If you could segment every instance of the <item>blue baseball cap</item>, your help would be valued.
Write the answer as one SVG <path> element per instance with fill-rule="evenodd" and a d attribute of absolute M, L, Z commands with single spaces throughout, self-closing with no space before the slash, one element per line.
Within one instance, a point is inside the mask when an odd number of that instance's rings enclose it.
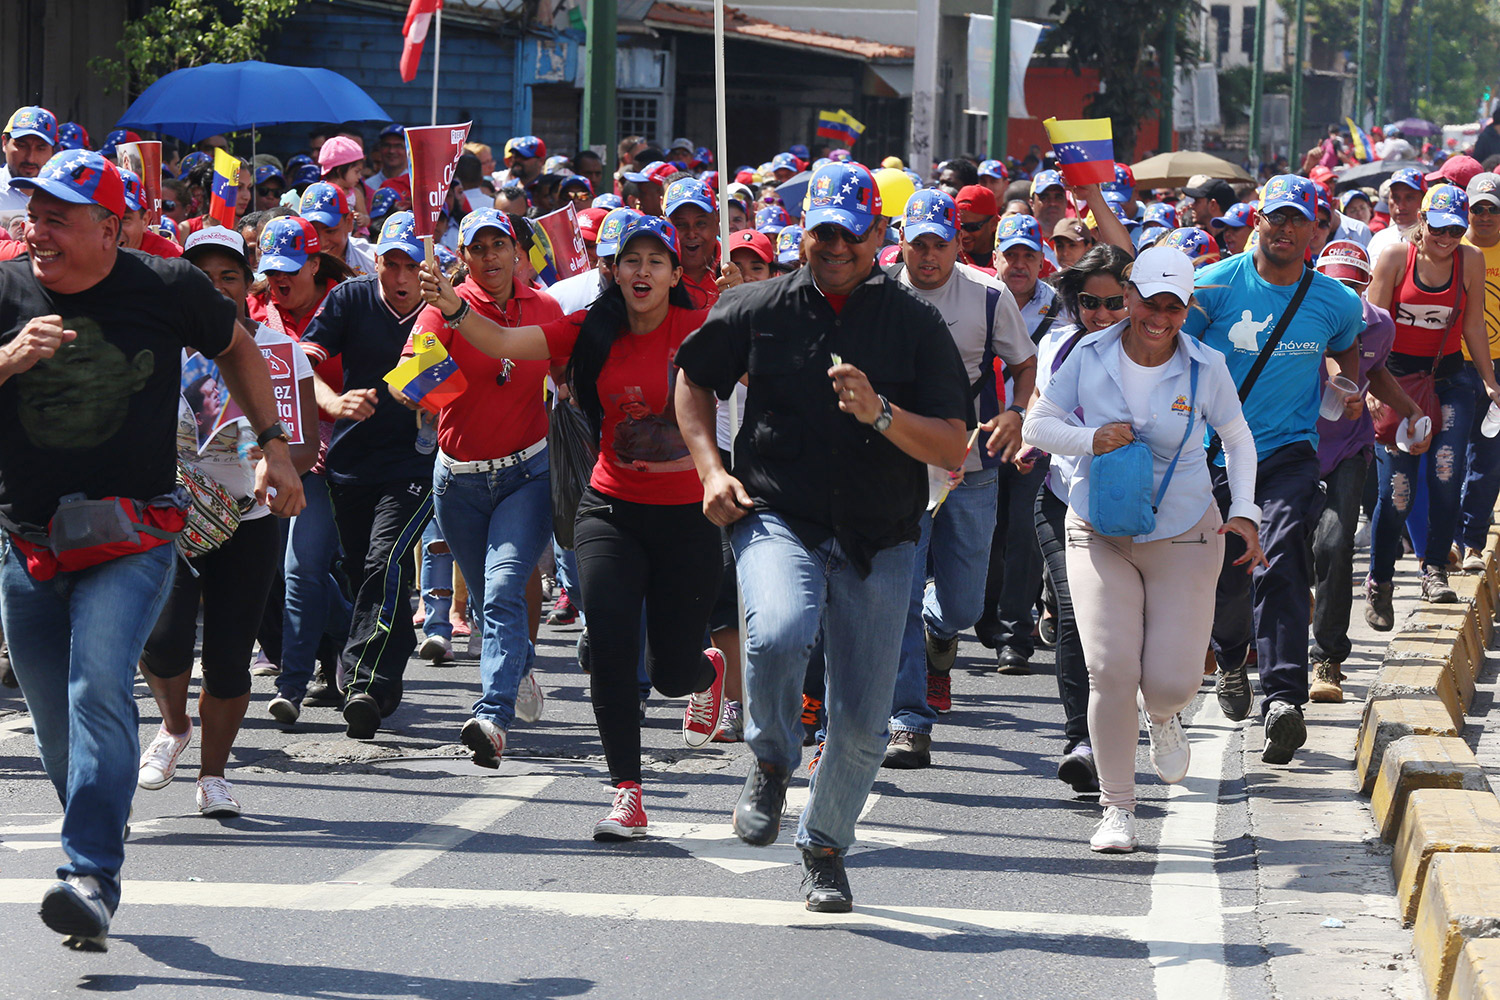
<path fill-rule="evenodd" d="M 55 115 L 45 108 L 38 106 L 26 106 L 18 109 L 12 114 L 3 131 L 14 139 L 26 135 L 35 136 L 55 147 L 58 143 L 58 123 Z"/>
<path fill-rule="evenodd" d="M 489 228 L 496 228 L 504 235 L 515 241 L 515 232 L 511 222 L 507 215 L 493 208 L 482 208 L 472 211 L 464 216 L 459 227 L 459 243 L 466 247 L 470 245 L 482 229 Z"/>
<path fill-rule="evenodd" d="M 1008 180 L 1008 172 L 1002 161 L 995 159 L 985 159 L 978 166 L 978 176 L 996 178 L 1002 180 Z"/>
<path fill-rule="evenodd" d="M 1122 194 L 1127 201 L 1133 198 L 1135 180 L 1130 166 L 1116 161 L 1114 165 L 1114 175 L 1113 180 L 1100 185 L 1105 193 L 1114 192 Z"/>
<path fill-rule="evenodd" d="M 675 226 L 665 218 L 638 214 L 635 218 L 629 221 L 620 234 L 618 242 L 619 252 L 624 252 L 630 243 L 639 237 L 646 236 L 659 242 L 677 258 L 681 257 L 680 240 Z"/>
<path fill-rule="evenodd" d="M 298 154 L 289 158 L 285 164 L 285 170 L 289 173 L 294 171 L 305 164 L 316 164 L 316 161 L 310 156 L 306 154 Z"/>
<path fill-rule="evenodd" d="M 321 181 L 321 168 L 315 163 L 305 163 L 297 167 L 292 179 L 293 183 L 298 186 L 314 184 Z"/>
<path fill-rule="evenodd" d="M 903 238 L 909 243 L 923 234 L 934 234 L 946 242 L 957 239 L 959 223 L 958 209 L 952 197 L 939 189 L 923 189 L 915 192 L 907 201 L 903 211 Z"/>
<path fill-rule="evenodd" d="M 331 227 L 339 225 L 348 213 L 349 209 L 346 196 L 341 189 L 332 184 L 322 181 L 309 185 L 303 193 L 299 206 L 298 214 L 307 219 Z"/>
<path fill-rule="evenodd" d="M 800 170 L 801 161 L 793 152 L 784 152 L 776 155 L 771 162 L 772 172 L 784 169 L 792 171 L 794 174 Z"/>
<path fill-rule="evenodd" d="M 803 225 L 806 230 L 828 223 L 839 225 L 857 236 L 864 236 L 882 214 L 881 198 L 873 175 L 862 164 L 836 162 L 820 168 L 810 179 Z"/>
<path fill-rule="evenodd" d="M 547 154 L 544 141 L 535 135 L 527 135 L 510 138 L 506 143 L 504 149 L 505 160 L 509 162 L 512 158 L 545 158 Z"/>
<path fill-rule="evenodd" d="M 596 255 L 601 258 L 614 256 L 618 251 L 620 236 L 628 224 L 642 214 L 636 210 L 622 206 L 610 211 L 600 223 L 596 243 Z"/>
<path fill-rule="evenodd" d="M 265 164 L 256 168 L 255 173 L 255 183 L 257 186 L 271 179 L 281 180 L 285 184 L 285 179 L 281 170 L 272 164 Z"/>
<path fill-rule="evenodd" d="M 1161 245 L 1173 248 L 1187 255 L 1198 266 L 1217 261 L 1219 257 L 1218 247 L 1212 236 L 1201 228 L 1189 227 L 1176 229 L 1168 235 Z"/>
<path fill-rule="evenodd" d="M 715 197 L 711 189 L 701 180 L 685 177 L 671 182 L 666 188 L 663 197 L 663 214 L 669 217 L 680 208 L 689 205 L 695 205 L 707 213 L 713 213 L 716 209 Z"/>
<path fill-rule="evenodd" d="M 196 167 L 211 160 L 208 154 L 201 151 L 194 151 L 182 157 L 179 162 L 179 176 L 184 176 Z"/>
<path fill-rule="evenodd" d="M 662 176 L 670 169 L 675 172 L 671 165 L 664 161 L 657 160 L 651 162 L 639 172 L 623 172 L 622 179 L 637 183 L 661 183 Z"/>
<path fill-rule="evenodd" d="M 133 171 L 126 168 L 119 168 L 124 188 L 124 197 L 127 210 L 132 211 L 138 211 L 142 210 L 143 188 L 141 178 Z"/>
<path fill-rule="evenodd" d="M 1054 187 L 1066 188 L 1061 173 L 1057 170 L 1049 170 L 1037 171 L 1032 180 L 1031 195 L 1035 196 Z"/>
<path fill-rule="evenodd" d="M 306 219 L 298 216 L 282 216 L 268 222 L 262 232 L 259 244 L 260 249 L 259 268 L 260 272 L 278 272 L 287 273 L 299 271 L 313 255 L 319 253 L 322 248 L 316 231 Z"/>
<path fill-rule="evenodd" d="M 1291 207 L 1296 209 L 1310 220 L 1316 221 L 1317 197 L 1315 186 L 1311 180 L 1294 174 L 1284 174 L 1271 177 L 1263 187 L 1260 208 L 1260 213 L 1264 215 L 1283 207 Z M 1420 177 L 1420 171 L 1412 171 Z"/>
<path fill-rule="evenodd" d="M 379 133 L 379 138 L 383 138 L 393 135 L 404 137 L 405 131 L 405 127 L 399 124 L 393 123 L 382 128 Z"/>
<path fill-rule="evenodd" d="M 405 211 L 392 214 L 386 219 L 381 227 L 375 249 L 376 255 L 383 255 L 390 251 L 397 250 L 405 252 L 412 260 L 421 263 L 425 258 L 423 245 L 415 233 L 415 219 L 412 212 Z"/>
<path fill-rule="evenodd" d="M 457 260 L 457 256 L 442 243 L 436 243 L 434 247 L 434 255 L 441 269 L 445 270 L 451 267 Z"/>
<path fill-rule="evenodd" d="M 810 156 L 810 150 L 805 144 L 795 144 L 788 147 L 788 151 L 804 162 L 808 160 Z"/>
<path fill-rule="evenodd" d="M 84 150 L 66 150 L 53 155 L 34 178 L 15 178 L 10 181 L 12 187 L 43 191 L 61 200 L 75 204 L 95 204 L 107 209 L 117 216 L 123 216 L 127 208 L 124 185 L 119 169 L 99 152 Z"/>
<path fill-rule="evenodd" d="M 1039 252 L 1043 250 L 1042 238 L 1038 222 L 1033 216 L 1019 214 L 1003 218 L 997 231 L 996 248 L 1001 253 L 1009 249 L 1020 246 Z"/>
<path fill-rule="evenodd" d="M 1424 198 L 1422 208 L 1428 227 L 1439 228 L 1449 226 L 1460 226 L 1467 228 L 1469 224 L 1468 198 L 1464 190 L 1452 184 L 1439 184 L 1430 189 Z"/>
<path fill-rule="evenodd" d="M 1169 204 L 1161 202 L 1157 202 L 1145 206 L 1142 224 L 1146 227 L 1161 227 L 1169 229 L 1177 229 L 1177 213 L 1175 207 Z"/>
<path fill-rule="evenodd" d="M 1167 231 L 1161 227 L 1144 225 L 1132 235 L 1132 242 L 1137 254 L 1150 245 L 1155 245 L 1156 241 L 1161 240 Z"/>
<path fill-rule="evenodd" d="M 585 177 L 576 174 L 565 177 L 559 185 L 558 191 L 560 193 L 565 191 L 571 187 L 581 187 L 592 200 L 593 195 L 592 183 Z"/>
<path fill-rule="evenodd" d="M 1127 195 L 1115 190 L 1105 190 L 1101 193 L 1106 202 L 1117 215 L 1121 214 L 1125 205 L 1129 203 L 1130 199 Z"/>
<path fill-rule="evenodd" d="M 768 235 L 773 235 L 778 233 L 787 226 L 792 225 L 792 220 L 783 205 L 772 204 L 764 207 L 756 213 L 754 228 Z"/>
<path fill-rule="evenodd" d="M 1241 202 L 1235 204 L 1222 216 L 1216 217 L 1211 220 L 1212 224 L 1223 227 L 1240 228 L 1251 225 L 1254 218 L 1255 210 L 1254 206 L 1248 203 Z"/>
<path fill-rule="evenodd" d="M 804 230 L 800 225 L 791 225 L 784 228 L 778 233 L 775 245 L 777 264 L 794 264 L 800 261 L 800 251 Z"/>
<path fill-rule="evenodd" d="M 87 132 L 80 124 L 73 122 L 62 122 L 58 126 L 56 147 L 60 150 L 88 148 L 89 139 Z"/>
<path fill-rule="evenodd" d="M 608 211 L 625 207 L 623 200 L 620 196 L 610 193 L 597 195 L 591 202 L 591 208 L 599 208 Z"/>
<path fill-rule="evenodd" d="M 133 133 L 125 129 L 116 129 L 107 133 L 105 141 L 101 147 L 100 152 L 107 157 L 114 157 L 118 144 L 139 140 L 138 136 L 133 137 Z"/>
<path fill-rule="evenodd" d="M 400 199 L 400 195 L 395 189 L 382 187 L 375 192 L 371 199 L 370 212 L 372 218 L 381 218 L 391 213 Z"/>
<path fill-rule="evenodd" d="M 1390 178 L 1390 185 L 1401 184 L 1411 187 L 1419 192 L 1426 192 L 1427 188 L 1426 176 L 1422 170 L 1415 168 L 1403 168 L 1394 172 Z"/>
<path fill-rule="evenodd" d="M 1346 191 L 1340 195 L 1339 202 L 1340 212 L 1347 211 L 1349 205 L 1357 198 L 1362 199 L 1368 204 L 1372 204 L 1370 197 L 1362 190 L 1357 188 Z"/>

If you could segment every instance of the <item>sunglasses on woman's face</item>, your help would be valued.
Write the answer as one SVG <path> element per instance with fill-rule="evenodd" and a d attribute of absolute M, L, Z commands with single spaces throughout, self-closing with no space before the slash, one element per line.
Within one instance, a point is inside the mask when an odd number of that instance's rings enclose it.
<path fill-rule="evenodd" d="M 1455 239 L 1460 239 L 1467 234 L 1467 228 L 1462 226 L 1433 227 L 1429 226 L 1429 229 L 1435 234 L 1443 235 Z"/>
<path fill-rule="evenodd" d="M 1080 308 L 1087 311 L 1093 311 L 1102 308 L 1112 311 L 1122 310 L 1125 306 L 1125 296 L 1121 294 L 1102 298 L 1088 293 L 1080 293 L 1078 297 Z"/>

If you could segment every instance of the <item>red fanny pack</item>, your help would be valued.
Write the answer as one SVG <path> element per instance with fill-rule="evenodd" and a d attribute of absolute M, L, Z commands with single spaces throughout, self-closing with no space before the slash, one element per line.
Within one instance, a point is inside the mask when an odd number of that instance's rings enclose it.
<path fill-rule="evenodd" d="M 88 501 L 80 493 L 62 499 L 45 532 L 8 523 L 4 525 L 17 548 L 25 558 L 28 571 L 38 581 L 50 580 L 59 572 L 72 572 L 89 568 L 120 557 L 146 551 L 172 542 L 182 530 L 188 514 L 176 496 L 159 497 L 145 503 L 130 498 L 114 497 Z"/>

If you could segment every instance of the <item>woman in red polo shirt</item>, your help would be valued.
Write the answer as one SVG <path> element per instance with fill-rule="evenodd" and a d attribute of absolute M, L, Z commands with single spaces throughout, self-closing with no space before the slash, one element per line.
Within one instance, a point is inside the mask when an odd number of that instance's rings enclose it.
<path fill-rule="evenodd" d="M 588 310 L 544 326 L 502 327 L 464 301 L 431 267 L 424 265 L 423 295 L 470 345 L 490 358 L 565 362 L 571 390 L 599 437 L 599 456 L 578 511 L 575 536 L 589 641 L 583 660 L 591 675 L 591 696 L 615 791 L 612 809 L 593 829 L 596 840 L 627 840 L 645 835 L 648 826 L 641 796 L 639 705 L 636 681 L 641 609 L 645 603 L 649 674 L 655 687 L 670 698 L 691 695 L 684 718 L 684 738 L 690 747 L 706 745 L 721 720 L 724 667 L 722 652 L 701 647 L 721 575 L 719 532 L 701 513 L 702 489 L 672 410 L 676 350 L 706 315 L 691 309 L 683 288 L 678 238 L 673 224 L 657 217 L 640 217 L 622 232 L 614 267 L 615 282 Z"/>
<path fill-rule="evenodd" d="M 439 412 L 438 459 L 434 471 L 433 494 L 436 519 L 481 612 L 481 694 L 460 734 L 478 765 L 497 768 L 515 715 L 532 722 L 540 717 L 542 694 L 530 671 L 535 657 L 530 633 L 526 585 L 552 534 L 547 438 L 548 418 L 542 387 L 550 367 L 547 361 L 489 356 L 455 333 L 438 306 L 428 306 L 418 318 L 411 339 L 418 344 L 429 333 L 442 343 L 465 377 L 467 389 Z M 510 219 L 492 208 L 470 212 L 460 224 L 459 253 L 469 276 L 450 293 L 457 297 L 448 313 L 466 307 L 497 325 L 512 327 L 550 323 L 563 315 L 554 298 L 518 280 L 519 249 Z"/>

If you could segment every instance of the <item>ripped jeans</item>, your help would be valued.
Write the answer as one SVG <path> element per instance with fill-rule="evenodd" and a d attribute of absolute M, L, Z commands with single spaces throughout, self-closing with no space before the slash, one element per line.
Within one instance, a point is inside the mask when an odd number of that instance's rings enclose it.
<path fill-rule="evenodd" d="M 1451 377 L 1439 378 L 1435 385 L 1443 413 L 1429 449 L 1426 474 L 1428 530 L 1421 564 L 1445 568 L 1458 522 L 1466 452 L 1475 404 L 1472 369 L 1465 368 Z M 1402 551 L 1401 536 L 1409 512 L 1422 457 L 1376 445 L 1379 493 L 1373 519 L 1369 577 L 1380 584 L 1393 580 L 1395 563 Z"/>

